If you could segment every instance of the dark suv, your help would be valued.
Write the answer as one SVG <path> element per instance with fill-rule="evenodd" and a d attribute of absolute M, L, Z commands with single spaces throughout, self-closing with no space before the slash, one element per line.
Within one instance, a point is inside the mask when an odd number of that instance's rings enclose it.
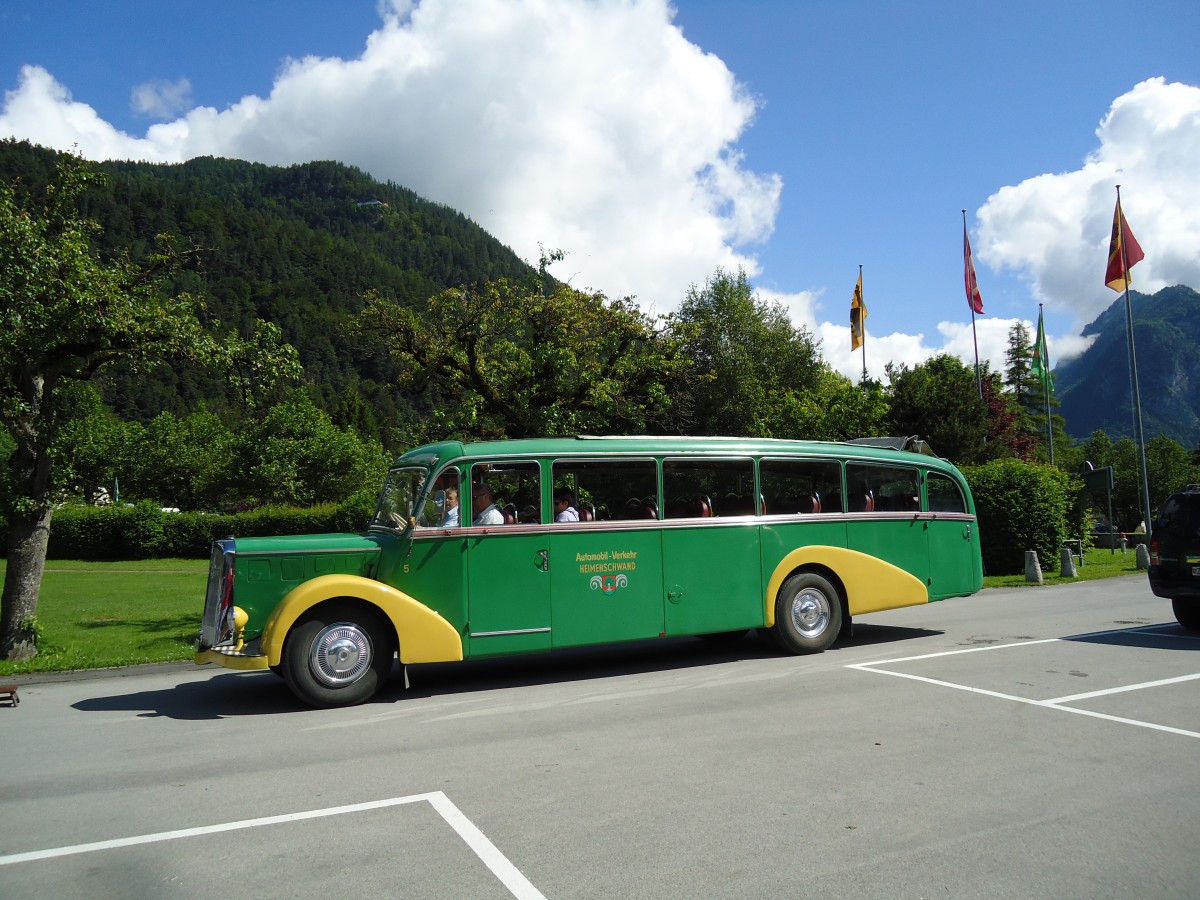
<path fill-rule="evenodd" d="M 1162 506 L 1151 530 L 1149 581 L 1153 593 L 1158 596 L 1171 599 L 1174 613 L 1180 625 L 1190 630 L 1200 630 L 1200 485 L 1188 485 L 1185 490 L 1170 495 Z"/>

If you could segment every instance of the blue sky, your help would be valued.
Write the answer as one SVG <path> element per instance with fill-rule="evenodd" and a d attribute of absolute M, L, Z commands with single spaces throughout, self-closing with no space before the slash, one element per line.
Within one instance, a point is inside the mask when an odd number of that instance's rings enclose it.
<path fill-rule="evenodd" d="M 1014 320 L 1033 325 L 1044 302 L 1053 363 L 1082 350 L 1081 328 L 1119 297 L 1101 283 L 1117 182 L 1128 221 L 1148 255 L 1133 271 L 1136 289 L 1200 283 L 1200 6 L 1177 0 L 904 4 L 683 0 L 399 0 L 266 0 L 177 5 L 130 0 L 95 3 L 7 0 L 0 6 L 0 133 L 103 158 L 181 159 L 214 154 L 281 164 L 337 158 L 465 212 L 527 259 L 536 260 L 539 243 L 570 254 L 554 272 L 578 287 L 635 295 L 651 310 L 667 312 L 718 267 L 745 267 L 764 298 L 782 303 L 821 339 L 829 363 L 857 378 L 863 359 L 849 351 L 848 306 L 861 263 L 868 309 L 867 366 L 877 376 L 887 361 L 911 365 L 943 349 L 972 361 L 971 321 L 962 286 L 962 211 L 965 207 L 986 314 L 976 320 L 981 354 L 1002 368 L 1005 337 Z"/>

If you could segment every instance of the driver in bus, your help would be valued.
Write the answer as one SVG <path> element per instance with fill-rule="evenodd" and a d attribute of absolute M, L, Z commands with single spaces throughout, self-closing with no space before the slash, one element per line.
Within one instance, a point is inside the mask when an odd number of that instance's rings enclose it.
<path fill-rule="evenodd" d="M 444 510 L 443 517 L 438 527 L 444 528 L 457 527 L 460 525 L 459 514 L 459 500 L 457 488 L 448 488 L 444 493 Z"/>

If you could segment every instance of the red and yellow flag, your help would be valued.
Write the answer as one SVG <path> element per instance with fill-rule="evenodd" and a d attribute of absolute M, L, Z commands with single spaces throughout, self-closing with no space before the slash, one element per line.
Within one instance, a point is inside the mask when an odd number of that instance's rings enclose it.
<path fill-rule="evenodd" d="M 1133 282 L 1129 270 L 1138 262 L 1144 258 L 1144 253 L 1127 224 L 1124 218 L 1118 193 L 1110 241 L 1108 264 L 1105 277 L 1106 286 L 1116 291 L 1123 291 Z"/>

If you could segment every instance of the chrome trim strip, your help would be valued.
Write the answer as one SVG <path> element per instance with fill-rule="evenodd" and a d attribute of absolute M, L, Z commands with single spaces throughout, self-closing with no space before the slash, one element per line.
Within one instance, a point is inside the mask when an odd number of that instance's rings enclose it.
<path fill-rule="evenodd" d="M 505 636 L 529 634 L 548 633 L 551 631 L 551 627 L 541 627 L 542 628 L 520 629 L 499 631 L 477 632 L 470 632 L 469 635 L 472 638 L 499 636 Z"/>
<path fill-rule="evenodd" d="M 530 535 L 611 533 L 632 530 L 660 530 L 684 528 L 711 528 L 790 524 L 847 523 L 858 521 L 913 521 L 956 520 L 974 522 L 978 517 L 965 513 L 897 511 L 847 513 L 837 512 L 725 516 L 666 519 L 604 520 L 573 523 L 508 525 L 504 526 L 469 526 L 456 529 L 434 528 L 413 530 L 412 535 L 414 542 L 446 538 L 478 538 L 503 535 Z"/>

